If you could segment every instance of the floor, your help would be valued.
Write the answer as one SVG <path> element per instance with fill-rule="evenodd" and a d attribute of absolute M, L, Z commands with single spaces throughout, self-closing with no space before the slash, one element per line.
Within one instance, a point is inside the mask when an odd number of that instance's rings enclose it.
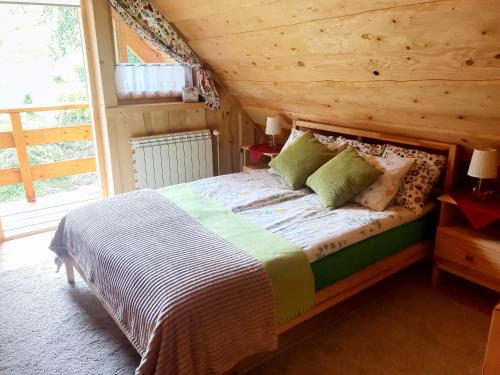
<path fill-rule="evenodd" d="M 376 374 L 429 374 L 480 374 L 489 326 L 491 310 L 498 301 L 498 294 L 450 275 L 435 289 L 430 284 L 430 265 L 422 262 L 399 273 L 281 336 L 279 351 L 258 356 L 237 366 L 233 373 L 264 374 Z M 52 232 L 5 242 L 0 245 L 0 375 L 36 374 L 132 374 L 141 359 L 81 280 L 73 288 L 67 284 L 63 273 L 56 274 L 51 252 L 47 248 Z"/>
<path fill-rule="evenodd" d="M 0 204 L 0 215 L 4 232 L 4 237 L 8 239 L 22 236 L 31 233 L 40 232 L 49 229 L 55 228 L 62 217 L 67 213 L 73 209 L 93 201 L 99 199 L 100 195 L 97 187 L 93 185 L 86 186 L 74 191 L 56 194 L 44 197 L 37 198 L 37 202 L 17 201 L 4 203 Z"/>

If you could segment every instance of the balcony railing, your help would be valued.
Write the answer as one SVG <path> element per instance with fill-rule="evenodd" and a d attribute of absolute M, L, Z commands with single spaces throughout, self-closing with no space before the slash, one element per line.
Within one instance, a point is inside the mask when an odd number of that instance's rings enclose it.
<path fill-rule="evenodd" d="M 36 201 L 34 181 L 97 171 L 95 157 L 72 160 L 68 160 L 44 164 L 37 164 L 31 165 L 29 161 L 27 146 L 41 145 L 72 141 L 93 140 L 91 124 L 28 130 L 24 130 L 21 118 L 21 113 L 86 109 L 89 105 L 86 103 L 75 103 L 71 104 L 37 107 L 27 107 L 0 109 L 0 114 L 9 114 L 12 130 L 0 133 L 0 149 L 15 147 L 18 159 L 18 168 L 0 169 L 0 186 L 23 183 L 26 199 L 30 202 Z"/>

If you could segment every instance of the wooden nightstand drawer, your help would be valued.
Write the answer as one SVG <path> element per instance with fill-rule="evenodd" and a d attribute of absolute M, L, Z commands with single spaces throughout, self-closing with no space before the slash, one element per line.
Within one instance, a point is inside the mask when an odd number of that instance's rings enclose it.
<path fill-rule="evenodd" d="M 485 279 L 481 283 L 495 289 L 500 290 L 500 238 L 494 234 L 482 234 L 464 227 L 444 226 L 438 228 L 436 240 L 435 253 L 436 263 L 441 264 L 445 270 L 447 264 L 451 263 L 462 276 L 466 276 L 468 272 L 469 278 L 475 281 L 479 278 Z"/>

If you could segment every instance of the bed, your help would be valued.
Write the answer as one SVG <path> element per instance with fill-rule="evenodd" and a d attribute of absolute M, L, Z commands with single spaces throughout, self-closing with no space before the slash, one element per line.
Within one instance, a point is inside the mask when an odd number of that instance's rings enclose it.
<path fill-rule="evenodd" d="M 75 267 L 143 358 L 136 374 L 173 373 L 223 373 L 247 356 L 276 348 L 278 335 L 401 269 L 427 256 L 431 248 L 436 205 L 430 201 L 419 216 L 395 205 L 379 213 L 352 203 L 328 212 L 323 209 L 317 196 L 308 189 L 292 190 L 276 175 L 265 169 L 206 179 L 153 191 L 140 191 L 115 197 L 78 210 L 62 220 L 51 247 L 65 263 L 68 280 L 73 283 Z M 329 134 L 333 133 L 365 140 L 411 146 L 447 155 L 448 162 L 439 187 L 446 191 L 454 184 L 456 146 L 453 145 L 296 120 L 293 128 L 309 129 Z"/>

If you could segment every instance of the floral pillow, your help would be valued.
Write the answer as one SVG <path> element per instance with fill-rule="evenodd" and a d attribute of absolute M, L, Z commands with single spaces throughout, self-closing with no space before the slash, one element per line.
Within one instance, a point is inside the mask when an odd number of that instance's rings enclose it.
<path fill-rule="evenodd" d="M 437 181 L 446 164 L 447 156 L 428 153 L 424 151 L 399 147 L 391 145 L 387 145 L 384 152 L 383 157 L 386 158 L 397 156 L 403 158 L 415 158 L 415 162 L 408 172 L 403 181 L 402 187 L 395 196 L 394 204 L 407 208 L 413 212 L 418 214 L 422 213 L 425 203 L 431 192 L 433 186 Z"/>
<path fill-rule="evenodd" d="M 371 144 L 363 142 L 356 140 L 350 139 L 340 136 L 336 137 L 336 142 L 345 143 L 351 146 L 362 153 L 374 156 L 382 156 L 384 152 L 386 145 L 382 144 Z"/>
<path fill-rule="evenodd" d="M 329 144 L 338 143 L 336 140 L 336 136 L 329 136 L 321 134 L 315 133 L 314 135 L 317 140 L 324 144 Z"/>

